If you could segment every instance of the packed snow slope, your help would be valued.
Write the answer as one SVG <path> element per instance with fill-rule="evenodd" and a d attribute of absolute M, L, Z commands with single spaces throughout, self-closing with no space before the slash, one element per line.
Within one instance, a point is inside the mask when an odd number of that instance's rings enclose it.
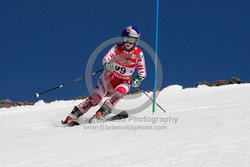
<path fill-rule="evenodd" d="M 183 87 L 177 85 L 168 87 L 162 90 L 156 101 L 168 112 L 164 113 L 158 108 L 154 115 L 151 111 L 151 106 L 141 112 L 135 114 L 123 121 L 110 122 L 91 124 L 87 124 L 85 119 L 81 120 L 83 124 L 77 127 L 64 127 L 59 124 L 60 120 L 64 119 L 74 106 L 82 101 L 58 101 L 48 104 L 44 104 L 41 100 L 33 106 L 16 107 L 7 109 L 0 109 L 0 167 L 83 167 L 108 167 L 112 166 L 127 167 L 205 167 L 250 167 L 250 84 L 243 84 L 239 85 L 232 85 L 217 87 L 205 87 L 181 89 Z M 121 102 L 117 107 L 126 108 L 132 108 L 142 104 L 148 99 L 144 94 L 137 98 L 131 96 Z M 90 110 L 83 118 L 88 118 L 94 114 L 97 107 Z M 127 100 L 132 97 L 134 100 Z"/>

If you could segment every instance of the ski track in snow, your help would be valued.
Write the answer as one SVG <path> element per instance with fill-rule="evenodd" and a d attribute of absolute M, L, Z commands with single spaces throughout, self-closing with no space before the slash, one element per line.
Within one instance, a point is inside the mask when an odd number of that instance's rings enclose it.
<path fill-rule="evenodd" d="M 162 90 L 156 101 L 168 112 L 164 114 L 158 107 L 155 114 L 152 114 L 150 105 L 145 111 L 132 115 L 134 118 L 179 118 L 175 124 L 173 120 L 165 123 L 160 122 L 154 123 L 145 121 L 139 122 L 127 119 L 119 122 L 109 122 L 93 124 L 86 124 L 75 127 L 64 127 L 60 125 L 60 120 L 64 119 L 74 106 L 82 101 L 57 101 L 49 104 L 45 104 L 41 101 L 37 102 L 34 106 L 26 106 L 0 109 L 0 167 L 34 167 L 58 167 L 77 167 L 81 166 L 96 167 L 108 167 L 113 166 L 128 167 L 150 167 L 154 166 L 161 167 L 216 167 L 236 167 L 234 166 L 246 167 L 250 166 L 250 119 L 250 84 L 242 84 L 240 85 L 232 85 L 217 87 L 211 87 L 201 86 L 197 88 L 190 88 L 182 89 L 182 87 L 177 85 L 170 86 Z M 135 100 L 125 100 L 117 106 L 121 108 L 132 107 L 142 104 L 147 100 L 147 96 L 143 95 Z M 144 127 L 148 126 L 153 127 L 166 127 L 160 130 L 136 130 L 102 129 L 113 127 L 127 127 L 133 127 L 139 126 Z M 84 116 L 88 118 L 93 115 L 97 108 L 93 108 Z M 97 130 L 86 128 L 100 128 Z"/>

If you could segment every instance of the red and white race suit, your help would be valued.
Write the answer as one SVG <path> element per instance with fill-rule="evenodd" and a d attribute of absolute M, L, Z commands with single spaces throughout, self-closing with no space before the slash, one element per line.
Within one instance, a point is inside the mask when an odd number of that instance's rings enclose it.
<path fill-rule="evenodd" d="M 112 110 L 117 102 L 119 102 L 128 92 L 130 88 L 132 76 L 136 67 L 138 71 L 138 76 L 146 78 L 146 68 L 145 61 L 143 53 L 140 48 L 134 47 L 128 52 L 124 50 L 124 44 L 118 44 L 113 47 L 108 52 L 103 59 L 103 65 L 111 60 L 115 65 L 115 69 L 112 71 L 105 70 L 101 76 L 98 81 L 95 89 L 92 95 L 84 102 L 78 105 L 78 107 L 82 113 L 86 113 L 90 108 L 99 104 L 103 98 L 108 92 L 113 93 L 111 97 L 104 102 L 107 107 Z"/>

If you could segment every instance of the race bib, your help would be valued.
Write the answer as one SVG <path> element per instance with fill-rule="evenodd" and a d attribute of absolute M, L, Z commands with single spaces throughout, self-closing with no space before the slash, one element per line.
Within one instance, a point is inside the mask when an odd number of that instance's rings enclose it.
<path fill-rule="evenodd" d="M 124 76 L 131 76 L 133 74 L 134 70 L 134 68 L 124 67 L 117 64 L 115 66 L 115 71 L 120 74 Z"/>

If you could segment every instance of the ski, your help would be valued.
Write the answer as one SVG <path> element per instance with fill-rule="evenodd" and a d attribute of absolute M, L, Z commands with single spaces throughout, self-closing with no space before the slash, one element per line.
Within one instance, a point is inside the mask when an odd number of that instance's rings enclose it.
<path fill-rule="evenodd" d="M 124 111 L 120 112 L 120 113 L 115 115 L 111 117 L 107 117 L 106 119 L 100 120 L 95 121 L 97 122 L 101 122 L 99 123 L 103 122 L 114 121 L 118 120 L 125 119 L 128 117 L 128 113 L 125 111 Z M 88 123 L 96 123 L 92 120 L 96 119 L 94 114 L 90 119 Z"/>
<path fill-rule="evenodd" d="M 87 124 L 97 123 L 101 123 L 110 121 L 114 121 L 128 118 L 128 113 L 125 111 L 124 111 L 120 112 L 120 113 L 110 117 L 108 117 L 102 120 L 98 120 L 94 117 L 96 116 L 94 114 L 87 122 Z M 66 127 L 80 126 L 81 124 L 80 122 L 76 121 L 72 121 L 68 123 L 64 123 L 64 121 L 60 121 L 62 122 L 60 123 Z"/>

